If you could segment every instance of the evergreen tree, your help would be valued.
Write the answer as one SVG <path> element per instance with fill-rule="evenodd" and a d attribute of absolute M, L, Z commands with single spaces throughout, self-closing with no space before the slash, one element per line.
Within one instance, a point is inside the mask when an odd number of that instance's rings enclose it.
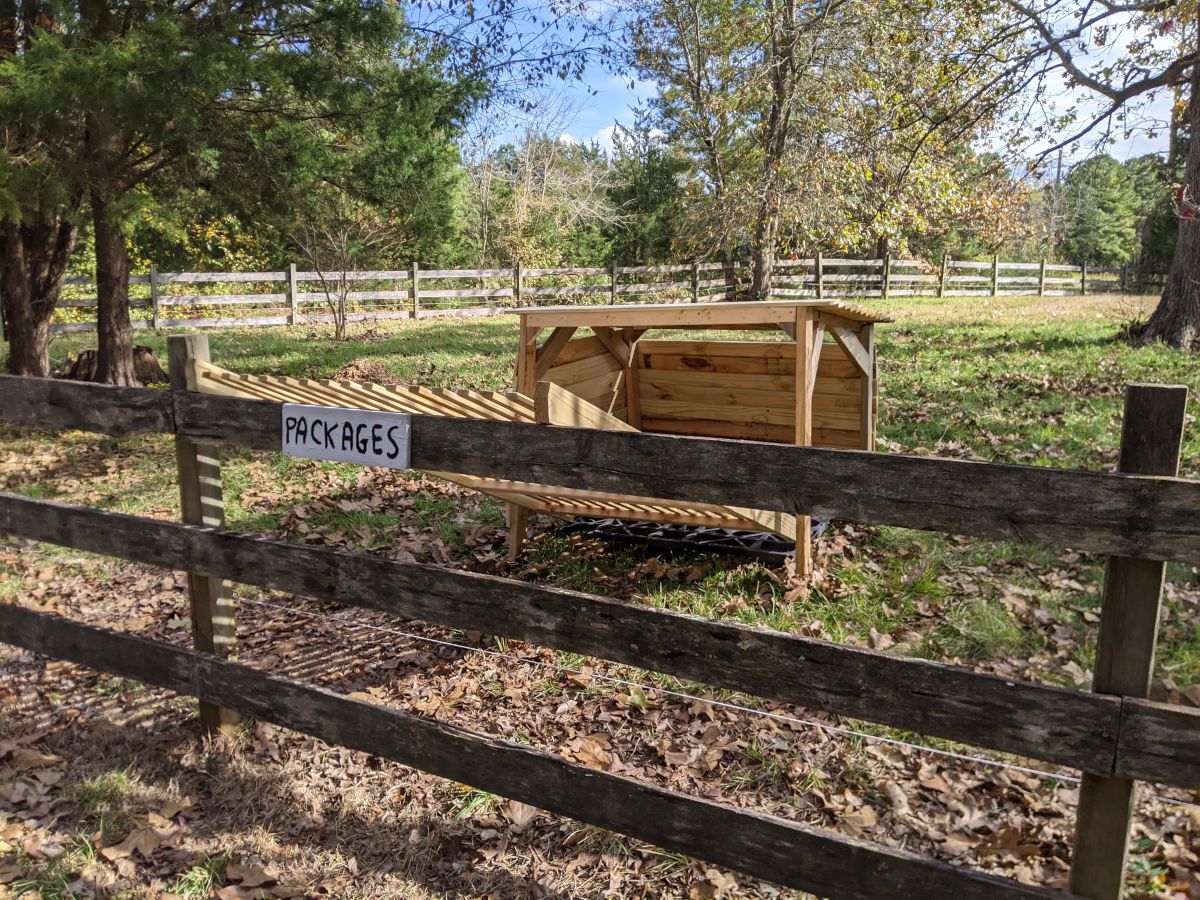
<path fill-rule="evenodd" d="M 1072 168 L 1066 179 L 1067 224 L 1064 251 L 1071 263 L 1112 266 L 1128 263 L 1134 256 L 1137 241 L 1138 202 L 1128 170 L 1109 155 L 1092 158 Z"/>
<path fill-rule="evenodd" d="M 652 127 L 649 113 L 640 109 L 635 111 L 635 122 L 631 128 L 618 127 L 615 132 L 612 160 L 612 179 L 609 196 L 623 220 L 612 228 L 611 238 L 614 257 L 623 264 L 647 265 L 670 260 L 685 210 L 684 197 L 684 180 L 690 169 L 687 159 L 669 147 L 660 133 Z"/>
<path fill-rule="evenodd" d="M 483 87 L 477 78 L 446 76 L 445 52 L 411 32 L 400 9 L 386 0 L 325 0 L 302 4 L 227 2 L 150 4 L 88 0 L 49 8 L 36 0 L 0 0 L 0 32 L 10 42 L 0 55 L 0 138 L 0 208 L 5 310 L 13 343 L 10 370 L 44 375 L 49 319 L 84 202 L 90 207 L 98 300 L 98 379 L 109 383 L 134 384 L 128 296 L 129 243 L 146 203 L 203 189 L 224 199 L 244 219 L 261 218 L 269 210 L 295 217 L 298 200 L 322 195 L 314 186 L 335 187 L 395 210 L 396 223 L 427 240 L 445 240 L 452 207 L 446 196 L 456 163 L 452 134 Z"/>

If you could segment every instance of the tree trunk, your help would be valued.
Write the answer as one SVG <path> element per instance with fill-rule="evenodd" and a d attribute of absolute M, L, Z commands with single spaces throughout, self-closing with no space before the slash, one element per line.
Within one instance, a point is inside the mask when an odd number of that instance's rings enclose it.
<path fill-rule="evenodd" d="M 60 297 L 67 266 L 77 235 L 77 227 L 56 216 L 46 221 L 19 222 L 8 216 L 0 225 L 0 294 L 9 345 L 8 372 L 14 375 L 45 377 L 49 374 L 48 352 L 50 339 L 49 323 Z"/>
<path fill-rule="evenodd" d="M 110 220 L 108 202 L 93 195 L 92 202 L 96 260 L 98 355 L 96 380 L 101 383 L 136 386 L 140 384 L 136 376 L 133 359 L 132 328 L 129 312 L 129 260 L 126 239 L 119 226 Z"/>
<path fill-rule="evenodd" d="M 756 225 L 752 251 L 752 278 L 750 291 L 752 300 L 768 300 L 775 266 L 775 247 L 778 216 L 769 195 L 761 205 Z"/>
<path fill-rule="evenodd" d="M 1137 336 L 1138 343 L 1164 342 L 1173 347 L 1184 348 L 1200 347 L 1200 218 L 1190 217 L 1186 207 L 1180 210 L 1179 229 L 1172 264 L 1164 292 L 1157 307 Z M 1200 203 L 1200 66 L 1194 66 L 1191 77 L 1190 130 L 1184 183 L 1191 203 Z"/>

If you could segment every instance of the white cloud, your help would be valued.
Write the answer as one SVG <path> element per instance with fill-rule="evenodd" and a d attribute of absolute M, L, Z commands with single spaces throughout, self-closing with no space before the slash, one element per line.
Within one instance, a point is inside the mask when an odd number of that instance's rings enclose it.
<path fill-rule="evenodd" d="M 569 145 L 577 144 L 580 142 L 568 132 L 562 132 L 557 136 L 557 141 L 562 144 Z"/>
<path fill-rule="evenodd" d="M 607 155 L 612 156 L 614 149 L 615 135 L 619 127 L 623 125 L 628 126 L 623 123 L 614 123 L 596 132 L 590 140 L 596 143 Z M 660 139 L 666 137 L 665 132 L 657 128 L 652 128 L 649 133 L 652 137 Z"/>
<path fill-rule="evenodd" d="M 614 135 L 618 126 L 613 124 L 599 130 L 595 135 L 593 139 L 607 155 L 612 155 L 614 147 Z"/>

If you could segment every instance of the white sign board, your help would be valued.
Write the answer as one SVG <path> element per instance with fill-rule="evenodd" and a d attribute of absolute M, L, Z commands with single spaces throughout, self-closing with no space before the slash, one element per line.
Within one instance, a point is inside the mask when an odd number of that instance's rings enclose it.
<path fill-rule="evenodd" d="M 404 413 L 284 403 L 282 419 L 282 452 L 289 456 L 354 463 L 365 465 L 408 469 L 410 457 L 410 416 Z"/>

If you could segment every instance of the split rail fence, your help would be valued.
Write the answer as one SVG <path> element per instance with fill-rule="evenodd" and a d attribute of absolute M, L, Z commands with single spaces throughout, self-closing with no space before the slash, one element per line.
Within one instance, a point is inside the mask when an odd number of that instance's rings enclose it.
<path fill-rule="evenodd" d="M 1120 897 L 1136 781 L 1200 789 L 1200 710 L 1148 701 L 1165 565 L 1200 563 L 1200 482 L 1176 478 L 1187 391 L 1178 387 L 1132 386 L 1127 390 L 1119 472 L 1111 474 L 772 444 L 411 415 L 411 465 L 415 468 L 745 507 L 1071 548 L 1107 556 L 1093 693 L 1018 681 L 953 666 L 496 577 L 224 531 L 220 447 L 280 451 L 282 407 L 277 403 L 192 393 L 183 379 L 189 359 L 208 359 L 203 334 L 170 338 L 171 392 L 0 376 L 0 420 L 45 429 L 77 429 L 115 435 L 153 431 L 175 435 L 184 525 L 0 493 L 0 533 L 190 573 L 194 651 L 0 603 L 0 642 L 199 698 L 207 727 L 230 726 L 245 714 L 778 883 L 827 897 L 1024 898 Z M 1069 892 L 1028 885 L 784 819 L 724 805 L 569 763 L 557 756 L 398 710 L 369 704 L 232 661 L 235 610 L 229 580 L 581 653 L 726 689 L 1042 761 L 1083 772 Z"/>
<path fill-rule="evenodd" d="M 749 282 L 749 271 L 740 264 L 729 270 L 715 261 L 677 265 L 558 268 L 423 269 L 416 263 L 403 270 L 350 272 L 344 277 L 357 288 L 349 293 L 350 321 L 498 314 L 515 307 L 563 304 L 655 301 L 695 302 L 734 298 Z M 1014 294 L 1057 296 L 1095 292 L 1123 292 L 1143 289 L 1131 269 L 1106 270 L 1041 262 L 964 261 L 946 258 L 939 265 L 903 258 L 856 259 L 820 256 L 778 261 L 771 295 L 779 299 L 914 296 L 991 296 Z M 160 272 L 152 266 L 149 273 L 130 277 L 134 328 L 206 328 L 303 324 L 333 321 L 326 294 L 320 289 L 321 273 L 289 267 L 285 270 L 261 272 Z M 95 289 L 88 278 L 70 278 L 52 331 L 58 333 L 95 330 Z"/>

